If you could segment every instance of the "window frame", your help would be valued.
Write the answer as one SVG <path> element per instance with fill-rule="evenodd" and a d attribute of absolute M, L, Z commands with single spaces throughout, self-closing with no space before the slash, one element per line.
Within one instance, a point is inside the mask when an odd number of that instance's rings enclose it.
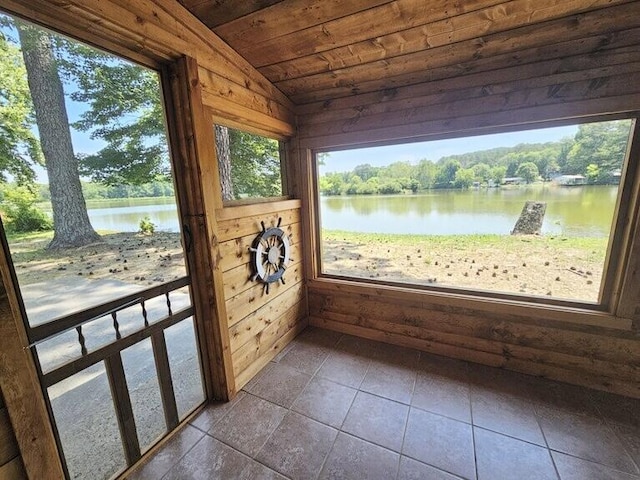
<path fill-rule="evenodd" d="M 292 199 L 288 170 L 288 146 L 290 138 L 274 132 L 268 131 L 237 122 L 211 114 L 209 117 L 212 126 L 213 134 L 214 148 L 216 144 L 215 126 L 218 125 L 246 133 L 263 137 L 268 139 L 277 141 L 279 146 L 280 173 L 281 181 L 282 195 L 271 197 L 252 197 L 230 200 L 223 200 L 221 192 L 221 187 L 219 173 L 218 175 L 216 189 L 219 194 L 219 200 L 223 208 L 230 208 L 256 204 L 279 202 Z M 216 170 L 218 165 L 217 150 L 216 152 Z"/>
<path fill-rule="evenodd" d="M 402 295 L 414 293 L 436 298 L 447 297 L 468 300 L 473 304 L 486 301 L 537 307 L 615 315 L 618 309 L 622 290 L 627 274 L 630 251 L 640 199 L 640 161 L 634 159 L 640 151 L 640 112 L 629 112 L 580 118 L 574 117 L 566 119 L 459 131 L 445 134 L 430 135 L 373 142 L 332 145 L 309 149 L 310 174 L 311 234 L 313 254 L 312 267 L 309 278 L 323 282 L 344 283 L 358 287 L 382 288 L 387 292 L 396 292 Z M 461 139 L 465 137 L 553 127 L 620 120 L 631 119 L 631 124 L 609 238 L 606 251 L 598 301 L 593 302 L 538 296 L 454 286 L 430 285 L 388 281 L 324 273 L 322 269 L 322 245 L 318 155 L 326 152 L 457 138 Z"/>

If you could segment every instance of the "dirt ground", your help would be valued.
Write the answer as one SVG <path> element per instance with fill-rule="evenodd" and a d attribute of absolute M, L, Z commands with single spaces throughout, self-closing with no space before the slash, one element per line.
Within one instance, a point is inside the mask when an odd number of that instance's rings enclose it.
<path fill-rule="evenodd" d="M 596 251 L 586 251 L 582 248 L 563 248 L 561 240 L 553 241 L 540 237 L 523 237 L 519 242 L 511 242 L 506 246 L 484 246 L 471 248 L 425 242 L 411 246 L 380 242 L 355 242 L 351 239 L 332 238 L 323 242 L 323 272 L 329 274 L 356 276 L 383 281 L 416 283 L 422 285 L 435 285 L 461 287 L 475 289 L 596 302 L 599 295 L 604 255 Z"/>
<path fill-rule="evenodd" d="M 338 235 L 323 240 L 323 273 L 343 275 L 384 281 L 462 287 L 475 289 L 597 302 L 602 274 L 603 252 L 567 247 L 561 240 L 538 237 L 523 237 L 517 241 L 511 240 L 503 245 L 470 245 L 423 241 L 409 244 L 368 238 L 360 242 L 352 238 L 342 238 Z M 130 283 L 148 286 L 172 280 L 185 275 L 184 256 L 178 233 L 157 232 L 151 235 L 124 233 L 103 235 L 104 243 L 58 252 L 44 251 L 47 240 L 10 243 L 16 272 L 22 285 L 71 276 L 81 276 L 89 279 L 110 278 Z"/>
<path fill-rule="evenodd" d="M 129 283 L 149 286 L 173 280 L 186 275 L 185 260 L 178 233 L 157 232 L 151 235 L 128 233 L 106 234 L 102 236 L 104 242 L 78 248 L 55 252 L 43 250 L 49 240 L 17 242 L 9 242 L 13 260 L 20 284 L 24 285 L 71 276 L 85 277 L 89 279 L 107 278 L 120 280 Z"/>

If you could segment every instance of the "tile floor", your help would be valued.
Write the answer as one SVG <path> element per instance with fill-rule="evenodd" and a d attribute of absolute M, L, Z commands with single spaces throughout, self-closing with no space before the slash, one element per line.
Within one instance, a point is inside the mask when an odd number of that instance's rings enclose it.
<path fill-rule="evenodd" d="M 464 479 L 493 480 L 625 480 L 640 479 L 640 401 L 458 361 L 310 327 L 255 377 L 231 403 L 210 405 L 175 436 L 150 461 L 130 475 L 129 479 L 287 479 L 445 480 Z"/>

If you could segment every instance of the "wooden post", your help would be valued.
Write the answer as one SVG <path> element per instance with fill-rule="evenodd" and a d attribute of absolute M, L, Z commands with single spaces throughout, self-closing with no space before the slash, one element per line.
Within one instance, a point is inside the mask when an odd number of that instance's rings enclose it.
<path fill-rule="evenodd" d="M 169 71 L 163 73 L 166 93 L 165 97 L 179 205 L 183 221 L 186 228 L 184 241 L 190 275 L 198 280 L 192 284 L 192 294 L 196 316 L 196 324 L 204 366 L 208 370 L 205 374 L 207 394 L 209 398 L 228 400 L 236 394 L 229 339 L 222 273 L 219 268 L 217 224 L 214 211 L 222 206 L 222 202 L 215 150 L 213 123 L 207 121 L 201 98 L 201 92 L 196 59 L 181 58 Z"/>
<path fill-rule="evenodd" d="M 140 459 L 141 454 L 134 416 L 123 364 L 120 352 L 119 352 L 105 359 L 105 367 L 111 391 L 115 411 L 127 464 L 127 466 L 131 466 Z"/>
<path fill-rule="evenodd" d="M 164 331 L 158 331 L 151 336 L 152 346 L 161 395 L 166 426 L 168 431 L 172 430 L 179 424 L 179 420 L 173 384 Z"/>
<path fill-rule="evenodd" d="M 0 223 L 0 240 L 2 244 L 0 251 L 0 271 L 2 278 L 0 290 L 0 386 L 5 397 L 5 402 L 18 444 L 28 478 L 36 479 L 45 478 L 53 480 L 66 478 L 38 376 L 36 365 L 28 346 L 27 334 L 23 322 L 17 288 L 17 282 L 3 228 Z"/>

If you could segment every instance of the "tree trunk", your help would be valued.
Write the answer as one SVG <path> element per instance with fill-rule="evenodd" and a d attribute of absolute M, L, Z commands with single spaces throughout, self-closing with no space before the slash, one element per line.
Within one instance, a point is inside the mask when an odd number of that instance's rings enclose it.
<path fill-rule="evenodd" d="M 223 126 L 215 125 L 215 137 L 216 149 L 223 201 L 234 200 L 234 194 L 231 173 L 230 142 L 228 128 Z"/>
<path fill-rule="evenodd" d="M 100 237 L 94 230 L 89 220 L 86 205 L 80 183 L 77 159 L 74 155 L 62 83 L 58 72 L 51 39 L 49 35 L 37 28 L 19 24 L 18 30 L 32 99 L 49 181 L 54 224 L 54 237 L 47 248 L 56 249 L 82 246 L 101 241 Z"/>

